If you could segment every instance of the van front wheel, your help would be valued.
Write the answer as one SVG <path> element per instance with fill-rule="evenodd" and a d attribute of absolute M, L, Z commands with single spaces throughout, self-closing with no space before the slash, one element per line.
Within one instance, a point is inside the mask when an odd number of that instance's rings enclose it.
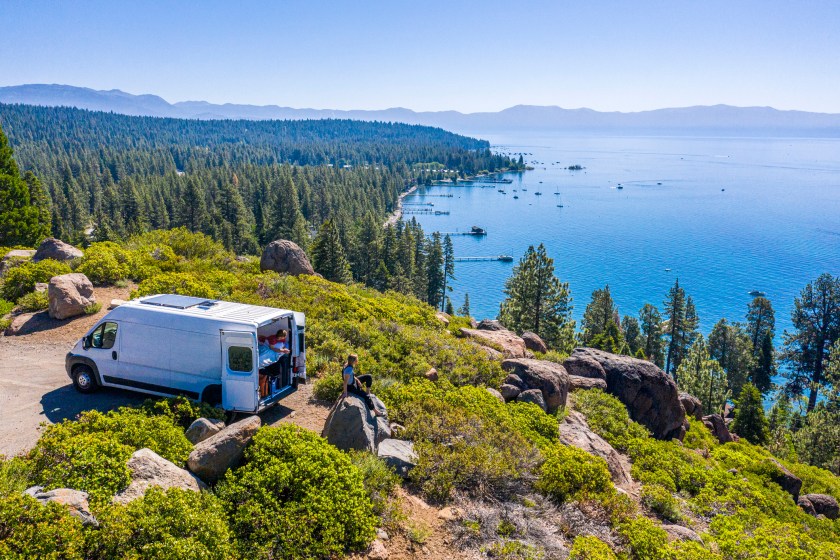
<path fill-rule="evenodd" d="M 84 394 L 88 394 L 96 391 L 99 387 L 92 369 L 89 366 L 81 365 L 74 368 L 72 376 L 73 384 L 77 391 Z"/>

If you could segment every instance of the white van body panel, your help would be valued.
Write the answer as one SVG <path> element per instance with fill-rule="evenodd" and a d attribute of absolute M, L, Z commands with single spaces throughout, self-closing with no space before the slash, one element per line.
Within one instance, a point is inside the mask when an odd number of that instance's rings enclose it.
<path fill-rule="evenodd" d="M 173 295 L 153 295 L 130 301 L 109 312 L 73 347 L 66 360 L 67 373 L 72 376 L 73 368 L 83 363 L 93 369 L 99 384 L 163 396 L 184 395 L 195 400 L 206 398 L 208 389 L 220 392 L 219 399 L 223 409 L 231 411 L 256 412 L 272 404 L 290 390 L 293 378 L 305 379 L 305 317 L 303 313 L 282 309 Z M 259 398 L 259 389 L 257 340 L 259 336 L 273 334 L 280 328 L 288 330 L 291 349 L 289 384 L 268 397 Z M 232 372 L 227 367 L 227 348 L 233 340 L 248 344 L 254 354 L 252 372 Z M 85 341 L 106 323 L 116 326 L 116 338 L 112 337 L 113 346 L 106 348 L 86 347 Z"/>

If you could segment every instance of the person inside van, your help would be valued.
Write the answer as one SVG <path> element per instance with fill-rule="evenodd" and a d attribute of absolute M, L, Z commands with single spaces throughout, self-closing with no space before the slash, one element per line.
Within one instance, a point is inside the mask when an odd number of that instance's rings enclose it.
<path fill-rule="evenodd" d="M 372 376 L 368 374 L 366 375 L 356 375 L 355 371 L 358 361 L 358 356 L 350 353 L 343 369 L 343 389 L 342 398 L 346 398 L 350 392 L 362 397 L 375 417 L 378 413 L 369 392 L 372 382 Z"/>
<path fill-rule="evenodd" d="M 273 351 L 277 353 L 278 357 L 278 369 L 277 373 L 283 375 L 283 385 L 287 384 L 287 374 L 290 368 L 290 347 L 286 331 L 280 328 L 275 335 L 268 338 L 269 345 Z"/>

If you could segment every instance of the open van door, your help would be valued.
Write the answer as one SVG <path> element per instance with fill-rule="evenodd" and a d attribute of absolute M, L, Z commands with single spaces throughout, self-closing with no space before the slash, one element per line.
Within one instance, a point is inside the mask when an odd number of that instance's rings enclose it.
<path fill-rule="evenodd" d="M 221 331 L 222 347 L 222 407 L 228 411 L 257 412 L 259 398 L 258 367 L 258 357 L 256 336 L 253 332 L 235 331 Z"/>

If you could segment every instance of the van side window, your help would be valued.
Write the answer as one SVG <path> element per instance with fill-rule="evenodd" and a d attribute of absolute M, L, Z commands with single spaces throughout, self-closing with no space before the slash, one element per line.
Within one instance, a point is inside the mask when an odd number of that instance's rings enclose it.
<path fill-rule="evenodd" d="M 91 335 L 91 346 L 96 348 L 107 349 L 113 348 L 116 339 L 117 329 L 118 328 L 117 323 L 111 322 L 105 322 L 97 328 Z"/>
<path fill-rule="evenodd" d="M 252 349 L 247 347 L 233 346 L 228 347 L 228 358 L 229 370 L 237 372 L 251 372 L 253 369 L 253 356 Z"/>

